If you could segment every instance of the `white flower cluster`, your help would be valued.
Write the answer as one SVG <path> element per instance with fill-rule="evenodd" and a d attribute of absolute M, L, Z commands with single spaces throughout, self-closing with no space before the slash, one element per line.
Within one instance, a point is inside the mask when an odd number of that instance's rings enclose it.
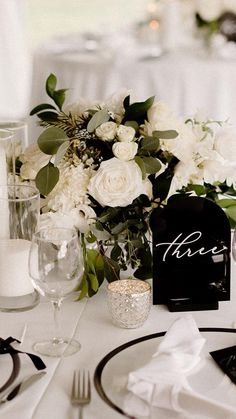
<path fill-rule="evenodd" d="M 236 189 L 236 131 L 227 123 L 218 124 L 198 115 L 186 122 L 175 115 L 164 102 L 154 103 L 147 113 L 147 119 L 137 133 L 133 127 L 120 124 L 124 114 L 123 101 L 127 91 L 122 94 L 117 94 L 101 105 L 113 113 L 113 121 L 105 122 L 96 128 L 95 133 L 98 139 L 112 144 L 113 157 L 102 162 L 96 170 L 92 166 L 87 167 L 80 159 L 73 165 L 64 159 L 58 166 L 60 173 L 59 181 L 44 201 L 42 222 L 58 225 L 62 222 L 70 225 L 71 219 L 81 232 L 87 232 L 97 217 L 90 197 L 97 201 L 101 206 L 124 207 L 132 203 L 134 199 L 145 193 L 152 200 L 152 184 L 147 175 L 143 180 L 143 175 L 139 166 L 134 159 L 138 152 L 140 136 L 152 136 L 154 131 L 176 130 L 178 134 L 177 138 L 160 140 L 160 147 L 164 154 L 171 155 L 178 159 L 171 185 L 169 196 L 188 184 L 204 184 L 204 182 L 214 185 L 219 182 L 232 186 Z M 37 145 L 31 145 L 21 157 L 22 166 L 20 171 L 21 179 L 33 181 L 38 171 L 49 162 L 50 156 L 41 152 Z M 74 112 L 79 117 L 85 114 L 87 106 L 83 101 L 81 105 L 68 107 L 67 112 Z M 156 179 L 165 170 L 166 164 L 161 162 L 161 168 L 156 175 Z M 96 108 L 97 104 L 89 104 L 89 109 Z"/>
<path fill-rule="evenodd" d="M 202 18 L 203 19 L 208 22 L 215 20 L 217 20 L 223 13 L 227 12 L 231 12 L 236 14 L 236 1 L 234 0 L 195 0 L 195 5 L 196 11 Z"/>
<path fill-rule="evenodd" d="M 175 168 L 175 173 L 171 184 L 170 195 L 188 184 L 201 184 L 205 183 L 213 184 L 226 182 L 227 185 L 236 188 L 236 129 L 226 122 L 220 124 L 197 115 L 186 123 L 174 115 L 165 103 L 160 102 L 152 106 L 148 113 L 148 120 L 145 124 L 145 129 L 148 134 L 155 130 L 163 130 L 169 128 L 175 128 L 179 134 L 177 138 L 170 140 L 161 140 L 161 148 L 166 151 L 177 157 L 179 161 Z"/>

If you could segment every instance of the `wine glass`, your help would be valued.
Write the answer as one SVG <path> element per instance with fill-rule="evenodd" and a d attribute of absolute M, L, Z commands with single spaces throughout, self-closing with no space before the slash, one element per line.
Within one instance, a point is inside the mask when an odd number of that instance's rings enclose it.
<path fill-rule="evenodd" d="M 60 323 L 59 318 L 62 301 L 74 292 L 82 279 L 83 265 L 82 252 L 77 231 L 73 229 L 65 228 L 56 228 L 45 228 L 38 231 L 33 236 L 29 254 L 29 274 L 35 289 L 45 296 L 51 301 L 54 311 L 55 336 L 50 340 L 35 342 L 33 349 L 40 354 L 55 357 L 71 355 L 79 350 L 81 346 L 79 342 L 75 340 L 61 337 L 60 330 Z"/>
<path fill-rule="evenodd" d="M 236 229 L 234 229 L 232 242 L 231 251 L 231 252 L 234 262 L 236 262 Z"/>

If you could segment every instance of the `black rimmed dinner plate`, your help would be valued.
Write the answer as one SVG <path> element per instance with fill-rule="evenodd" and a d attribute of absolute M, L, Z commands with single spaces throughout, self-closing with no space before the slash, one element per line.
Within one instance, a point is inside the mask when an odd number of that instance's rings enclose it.
<path fill-rule="evenodd" d="M 95 387 L 100 397 L 114 410 L 124 416 L 130 418 L 135 419 L 135 417 L 125 412 L 125 400 L 128 394 L 126 387 L 129 372 L 133 371 L 145 365 L 156 351 L 158 346 L 166 332 L 159 332 L 132 340 L 116 348 L 107 354 L 99 363 L 96 368 L 94 375 L 94 381 Z M 193 389 L 199 393 L 214 399 L 224 404 L 229 404 L 236 410 L 236 388 L 224 375 L 212 358 L 209 353 L 216 350 L 231 346 L 236 345 L 236 330 L 228 328 L 212 328 L 198 328 L 206 340 L 201 356 L 203 360 L 201 366 L 194 375 L 189 376 L 189 381 Z M 161 419 L 170 418 L 170 412 L 162 409 L 156 408 L 154 412 L 150 417 L 153 419 Z M 177 415 L 172 418 L 181 418 L 181 416 Z"/>

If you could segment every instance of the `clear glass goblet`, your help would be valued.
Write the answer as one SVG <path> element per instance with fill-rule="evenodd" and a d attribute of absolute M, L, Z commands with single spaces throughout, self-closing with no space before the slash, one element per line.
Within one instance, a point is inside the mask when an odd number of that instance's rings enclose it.
<path fill-rule="evenodd" d="M 234 262 L 236 262 L 236 229 L 234 229 L 232 242 L 231 251 L 231 252 Z"/>
<path fill-rule="evenodd" d="M 79 342 L 73 339 L 61 337 L 59 316 L 62 302 L 65 298 L 74 292 L 80 283 L 82 277 L 83 265 L 82 251 L 77 231 L 73 229 L 63 228 L 46 228 L 40 230 L 33 235 L 32 242 L 29 254 L 29 274 L 35 289 L 50 300 L 52 304 L 54 312 L 55 334 L 51 340 L 41 341 L 35 343 L 33 349 L 40 354 L 55 357 L 66 356 L 71 355 L 79 350 L 81 346 Z"/>

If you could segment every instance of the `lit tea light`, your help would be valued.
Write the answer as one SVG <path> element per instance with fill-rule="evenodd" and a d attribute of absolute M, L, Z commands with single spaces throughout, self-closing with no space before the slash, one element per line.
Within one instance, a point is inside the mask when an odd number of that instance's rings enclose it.
<path fill-rule="evenodd" d="M 118 280 L 110 283 L 108 286 L 109 291 L 117 293 L 126 294 L 137 294 L 146 292 L 150 291 L 150 285 L 146 282 L 140 280 L 132 279 L 125 279 L 121 280 Z"/>
<path fill-rule="evenodd" d="M 130 279 L 122 279 L 110 283 L 107 288 L 108 294 L 108 305 L 113 323 L 119 327 L 128 328 L 134 328 L 142 326 L 149 314 L 151 306 L 151 288 L 150 284 L 142 280 Z"/>

